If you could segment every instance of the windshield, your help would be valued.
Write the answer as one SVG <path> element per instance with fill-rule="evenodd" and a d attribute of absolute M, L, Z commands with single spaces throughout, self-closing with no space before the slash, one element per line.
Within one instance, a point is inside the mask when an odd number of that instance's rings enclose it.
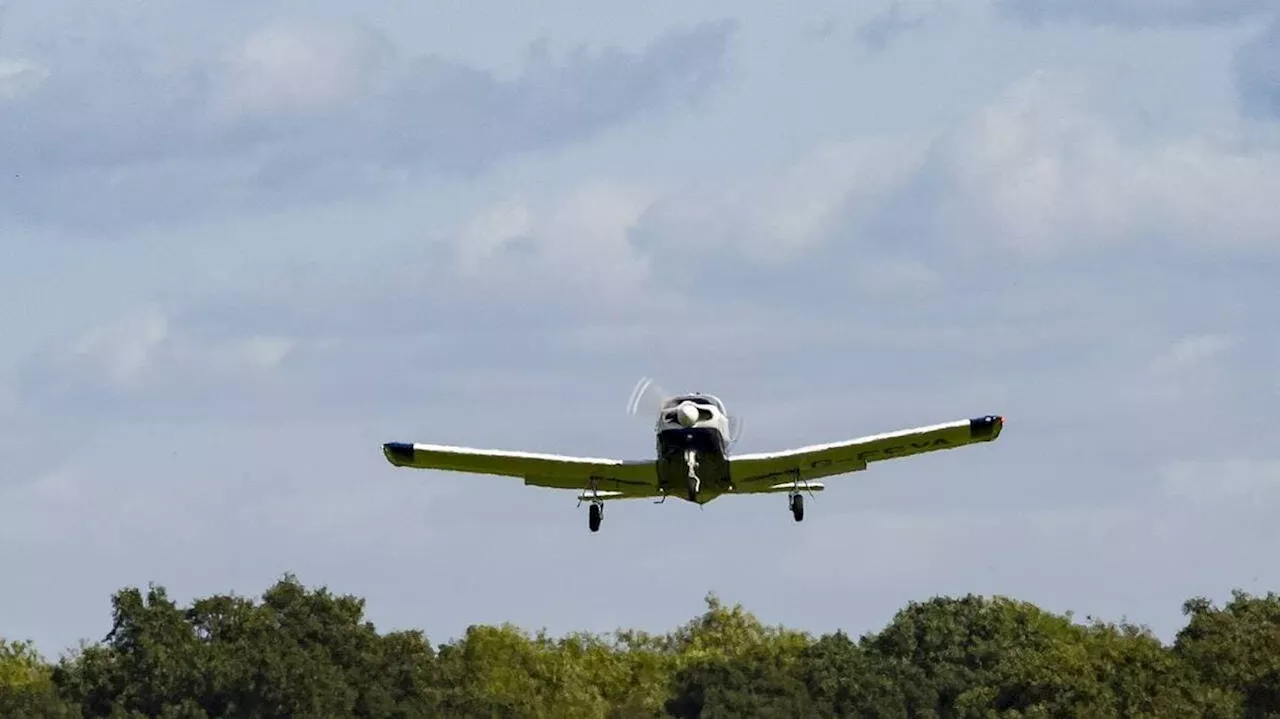
<path fill-rule="evenodd" d="M 714 396 L 708 395 L 688 394 L 690 395 L 682 395 L 670 398 L 664 404 L 664 409 L 674 407 L 684 402 L 690 402 L 695 404 L 715 407 L 723 413 L 724 407 L 720 400 Z"/>

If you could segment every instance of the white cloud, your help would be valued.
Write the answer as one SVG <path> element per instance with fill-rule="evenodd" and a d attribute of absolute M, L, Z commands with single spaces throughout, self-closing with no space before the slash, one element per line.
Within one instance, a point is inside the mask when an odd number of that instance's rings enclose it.
<path fill-rule="evenodd" d="M 235 331 L 223 331 L 229 316 L 202 317 L 197 313 L 150 307 L 90 329 L 71 341 L 58 343 L 28 360 L 18 398 L 19 405 L 137 412 L 142 416 L 211 415 L 274 403 L 283 408 L 296 401 L 298 374 L 278 372 L 290 363 L 344 378 L 355 388 L 362 381 L 350 375 L 349 363 L 385 367 L 396 377 L 406 358 L 424 352 L 446 356 L 430 337 L 450 327 L 479 342 L 488 336 L 501 347 L 540 342 L 534 354 L 545 361 L 553 343 L 542 333 L 578 319 L 665 316 L 684 301 L 679 295 L 656 293 L 647 257 L 632 243 L 631 230 L 656 196 L 646 186 L 589 180 L 545 201 L 533 202 L 517 195 L 497 202 L 454 227 L 432 233 L 445 237 L 422 254 L 401 252 L 395 263 L 376 256 L 358 274 L 345 264 L 335 276 L 308 274 L 305 285 L 291 276 L 263 287 L 264 296 L 235 314 Z M 360 341 L 371 336 L 397 346 L 377 345 L 384 358 L 370 361 L 371 347 Z M 415 307 L 405 322 L 402 310 L 386 325 L 387 308 Z M 311 321 L 281 306 L 293 302 Z M 220 295 L 215 301 L 225 306 L 231 299 Z M 315 332 L 299 326 L 313 322 Z"/>
<path fill-rule="evenodd" d="M 1234 337 L 1216 334 L 1188 336 L 1180 339 L 1163 353 L 1156 357 L 1152 364 L 1153 371 L 1163 374 L 1202 368 L 1220 358 L 1234 347 L 1237 341 Z"/>
<path fill-rule="evenodd" d="M 281 114 L 305 120 L 306 116 L 330 111 L 379 89 L 379 77 L 388 71 L 397 58 L 384 37 L 366 28 L 349 26 L 273 26 L 252 33 L 231 55 L 228 61 L 226 85 L 214 101 L 229 120 Z"/>
<path fill-rule="evenodd" d="M 1079 81 L 1038 73 L 990 106 L 962 130 L 948 138 L 940 169 L 958 195 L 945 205 L 944 218 L 967 224 L 978 232 L 984 225 L 993 242 L 1022 252 L 1045 253 L 1139 241 L 1182 247 L 1277 246 L 1280 206 L 1270 199 L 1280 195 L 1280 154 L 1267 148 L 1245 149 L 1203 137 L 1123 136 L 1107 122 Z"/>
<path fill-rule="evenodd" d="M 748 231 L 745 239 L 748 253 L 760 260 L 791 258 L 828 238 L 848 220 L 847 213 L 857 214 L 867 206 L 876 206 L 923 159 L 924 145 L 909 138 L 881 138 L 872 141 L 850 140 L 821 145 L 770 181 L 767 190 L 756 197 L 744 228 Z"/>
<path fill-rule="evenodd" d="M 6 98 L 0 117 L 0 163 L 23 179 L 0 192 L 0 211 L 30 223 L 103 232 L 136 224 L 196 220 L 215 210 L 279 210 L 291 203 L 350 197 L 422 175 L 473 176 L 509 156 L 573 144 L 645 115 L 684 107 L 708 94 L 722 78 L 733 24 L 720 22 L 669 32 L 638 51 L 575 52 L 560 60 L 545 52 L 533 56 L 512 80 L 438 56 L 402 57 L 382 34 L 370 28 L 319 24 L 271 24 L 218 55 L 198 46 L 173 58 L 151 48 L 92 37 L 80 53 L 7 59 L 0 67 L 0 91 Z"/>
<path fill-rule="evenodd" d="M 1233 369 L 1229 362 L 1240 341 L 1237 337 L 1219 334 L 1200 334 L 1181 337 L 1151 359 L 1145 384 L 1150 396 L 1164 401 L 1183 402 L 1199 399 L 1210 400 L 1216 397 L 1220 398 L 1235 379 Z"/>
<path fill-rule="evenodd" d="M 492 292 L 501 286 L 520 286 L 526 295 L 535 294 L 580 302 L 584 292 L 589 294 L 592 303 L 635 300 L 649 279 L 649 262 L 631 242 L 630 231 L 654 201 L 655 193 L 648 188 L 606 181 L 583 182 L 547 204 L 536 207 L 519 197 L 502 200 L 481 211 L 453 233 L 456 266 L 464 272 L 455 291 L 460 295 Z"/>
<path fill-rule="evenodd" d="M 282 363 L 296 346 L 296 342 L 290 338 L 280 337 L 267 337 L 263 336 L 246 339 L 234 345 L 232 353 L 236 363 L 262 370 L 272 369 Z"/>
<path fill-rule="evenodd" d="M 106 325 L 90 329 L 74 343 L 67 358 L 92 375 L 101 375 L 111 385 L 122 385 L 134 382 L 152 366 L 157 351 L 169 336 L 168 318 L 157 308 L 152 307 Z"/>
<path fill-rule="evenodd" d="M 693 186 L 676 188 L 662 196 L 645 218 L 645 234 L 655 249 L 688 260 L 727 251 L 763 265 L 794 261 L 838 235 L 856 245 L 862 239 L 848 231 L 883 206 L 893 193 L 919 169 L 928 147 L 927 138 L 905 137 L 884 137 L 823 142 L 774 173 L 725 186 Z"/>
<path fill-rule="evenodd" d="M 13 102 L 36 89 L 49 75 L 48 68 L 23 58 L 8 58 L 0 57 L 0 102 Z"/>
<path fill-rule="evenodd" d="M 34 477 L 6 477 L 0 488 L 0 536 L 13 543 L 55 543 L 66 538 L 67 526 L 52 519 L 56 517 L 67 518 L 72 525 L 83 518 L 81 512 L 89 509 L 85 501 L 87 493 L 81 476 L 70 466 L 60 464 L 44 468 Z"/>
<path fill-rule="evenodd" d="M 1040 74 L 1016 86 L 998 102 L 987 106 L 962 130 L 949 137 L 940 153 L 957 198 L 944 204 L 944 217 L 952 216 L 968 225 L 988 224 L 990 241 L 1027 250 L 1056 246 L 1065 241 L 1095 242 L 1102 239 L 1097 230 L 1107 225 L 1111 235 L 1125 233 L 1119 200 L 1087 180 L 1099 174 L 1098 168 L 1120 149 L 1095 117 L 1081 111 L 1079 88 Z M 1066 224 L 1083 221 L 1093 226 L 1063 237 Z M 958 237 L 983 237 L 961 232 Z"/>
<path fill-rule="evenodd" d="M 847 252 L 906 253 L 906 263 L 920 263 L 917 253 L 1011 251 L 1025 258 L 1041 258 L 1139 244 L 1191 251 L 1225 248 L 1276 250 L 1280 245 L 1280 151 L 1236 137 L 1135 135 L 1109 119 L 1085 80 L 1078 76 L 1038 72 L 1017 83 L 962 124 L 936 136 L 872 138 L 824 144 L 786 170 L 750 189 L 669 198 L 658 205 L 651 222 L 671 246 L 697 239 L 690 249 L 729 248 L 756 262 L 770 264 L 839 242 Z"/>
<path fill-rule="evenodd" d="M 560 202 L 547 218 L 542 247 L 546 259 L 557 273 L 590 289 L 599 290 L 620 285 L 633 287 L 647 279 L 648 265 L 631 245 L 629 232 L 641 215 L 654 202 L 654 193 L 646 188 L 610 183 L 590 183 L 575 190 Z"/>
<path fill-rule="evenodd" d="M 59 402 L 72 401 L 90 406 L 110 398 L 129 398 L 129 406 L 146 407 L 144 400 L 161 401 L 171 407 L 190 404 L 194 395 L 225 399 L 227 389 L 268 379 L 298 349 L 298 342 L 290 337 L 263 335 L 237 336 L 210 336 L 176 325 L 170 313 L 152 305 L 91 329 L 71 341 L 51 348 L 30 359 L 17 394 L 23 408 L 48 411 Z"/>
<path fill-rule="evenodd" d="M 533 222 L 528 204 L 523 198 L 509 198 L 485 209 L 469 220 L 457 233 L 457 256 L 460 269 L 468 274 L 483 272 L 484 266 L 508 246 L 530 236 L 533 232 Z"/>

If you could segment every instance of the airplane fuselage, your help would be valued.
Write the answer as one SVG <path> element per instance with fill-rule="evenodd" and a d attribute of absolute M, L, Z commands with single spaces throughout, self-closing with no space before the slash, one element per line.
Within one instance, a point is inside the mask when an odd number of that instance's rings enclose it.
<path fill-rule="evenodd" d="M 685 395 L 668 400 L 659 415 L 656 428 L 656 467 L 659 485 L 666 496 L 676 496 L 691 502 L 703 504 L 732 489 L 729 455 L 728 419 L 722 403 L 716 398 L 706 395 Z"/>
<path fill-rule="evenodd" d="M 730 489 L 730 475 L 726 444 L 716 428 L 699 427 L 686 429 L 669 429 L 661 431 L 657 438 L 657 468 L 659 483 L 665 493 L 701 504 Z"/>

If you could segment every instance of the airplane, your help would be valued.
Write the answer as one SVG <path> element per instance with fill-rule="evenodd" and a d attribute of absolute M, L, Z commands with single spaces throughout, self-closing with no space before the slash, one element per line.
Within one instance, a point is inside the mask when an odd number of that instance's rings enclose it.
<path fill-rule="evenodd" d="M 528 486 L 579 490 L 578 503 L 589 502 L 588 525 L 591 532 L 600 531 L 605 501 L 646 498 L 662 503 L 671 495 L 702 506 L 722 496 L 785 493 L 795 522 L 804 520 L 803 492 L 812 493 L 826 488 L 819 479 L 865 470 L 870 463 L 992 441 L 1000 436 L 1005 421 L 1002 415 L 990 414 L 823 444 L 817 444 L 779 451 L 739 454 L 730 451 L 741 435 L 742 421 L 727 412 L 725 404 L 716 396 L 697 392 L 658 396 L 655 427 L 655 458 L 630 460 L 389 441 L 383 445 L 383 454 L 392 466 L 518 477 Z M 633 391 L 629 411 L 634 415 L 643 397 L 654 385 L 645 377 Z"/>

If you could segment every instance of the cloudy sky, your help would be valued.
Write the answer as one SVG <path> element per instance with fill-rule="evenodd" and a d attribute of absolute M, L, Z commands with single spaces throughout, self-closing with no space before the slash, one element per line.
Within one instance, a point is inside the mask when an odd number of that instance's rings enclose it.
<path fill-rule="evenodd" d="M 1276 589 L 1280 463 L 1272 433 L 1280 414 L 1280 3 L 1270 0 L 965 0 L 779 3 L 380 3 L 364 11 L 339 2 L 116 3 L 10 0 L 0 15 L 0 465 L 0 635 L 35 639 L 48 656 L 108 631 L 111 591 L 156 581 L 182 599 L 226 590 L 255 596 L 284 572 L 363 597 L 380 628 L 419 627 L 443 642 L 473 623 L 510 621 L 551 630 L 668 629 L 698 613 L 710 590 L 775 622 L 816 631 L 878 629 L 908 600 L 968 592 L 1018 596 L 1057 611 L 1142 622 L 1169 639 L 1187 597 Z M 649 420 L 623 413 L 630 387 L 646 373 L 670 388 L 715 392 L 746 419 L 741 451 L 767 450 L 997 412 L 1009 419 L 999 443 L 885 464 L 831 482 L 797 526 L 782 495 L 692 504 L 616 503 L 595 536 L 573 494 L 527 488 L 513 480 L 392 469 L 379 444 L 395 439 L 637 458 L 653 452 Z"/>

